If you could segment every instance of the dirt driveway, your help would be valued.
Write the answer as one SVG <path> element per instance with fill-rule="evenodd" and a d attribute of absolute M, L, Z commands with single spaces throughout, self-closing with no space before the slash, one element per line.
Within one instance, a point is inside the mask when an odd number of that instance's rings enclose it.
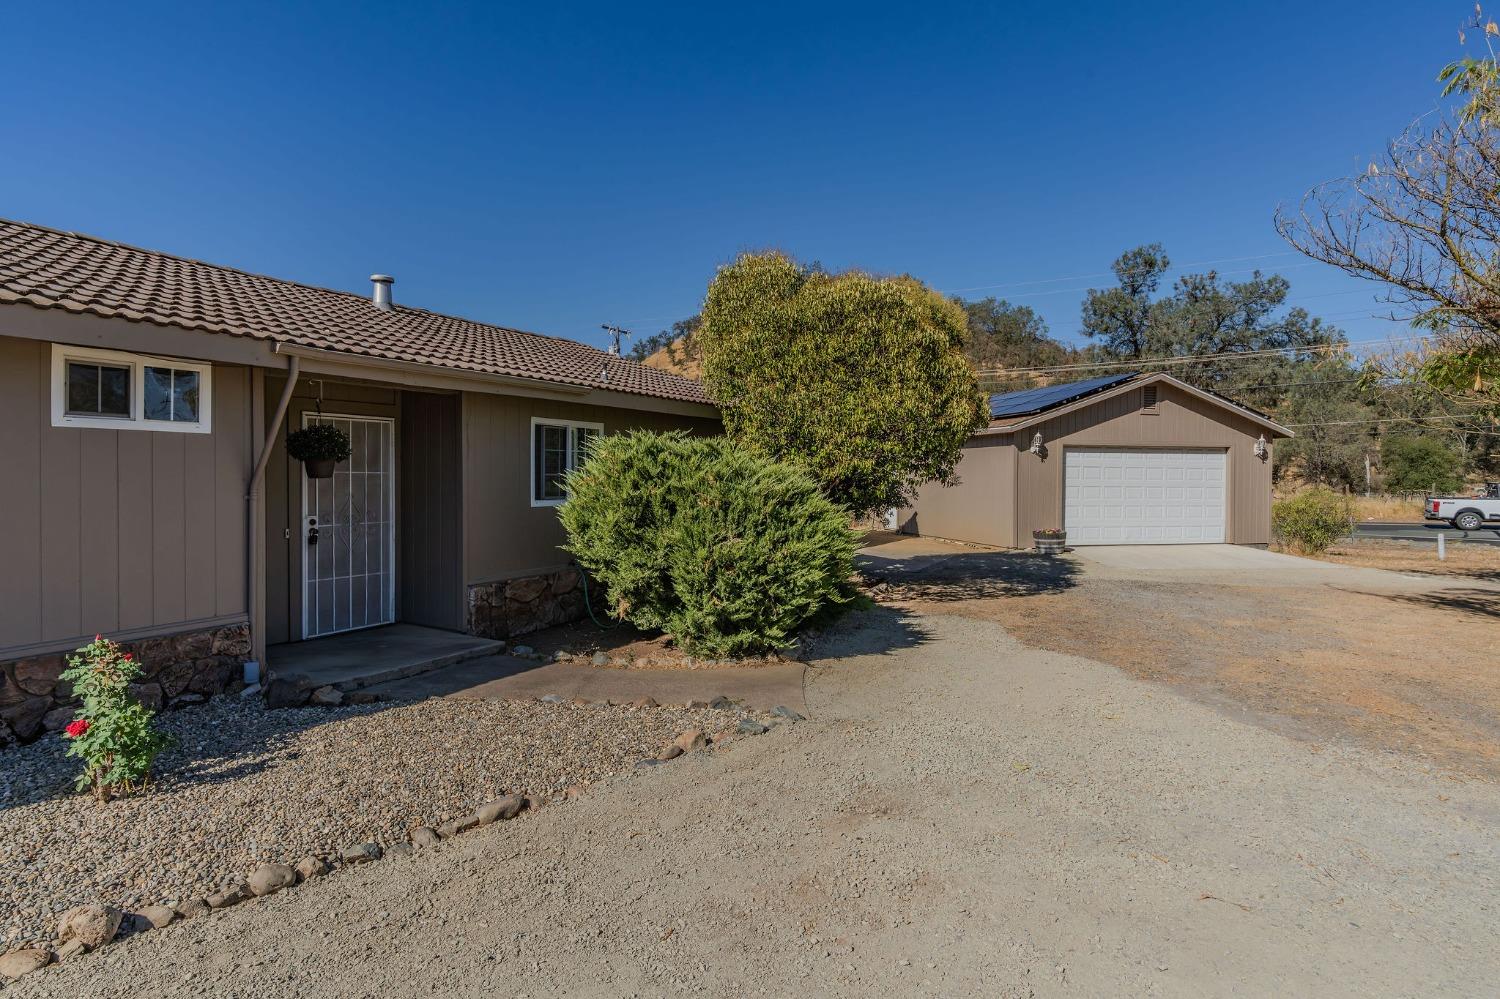
<path fill-rule="evenodd" d="M 296 997 L 369 996 L 1046 996 L 1159 995 L 1474 996 L 1492 994 L 1500 964 L 1493 942 L 1500 793 L 1490 782 L 1444 780 L 1403 755 L 1286 737 L 1106 664 L 1026 646 L 983 617 L 939 613 L 881 607 L 849 617 L 820 640 L 807 697 L 811 719 L 626 776 L 515 822 L 484 827 L 424 854 L 382 861 L 138 938 L 22 981 L 9 995 Z M 985 588 L 1013 587 L 1022 607 L 1089 584 L 1075 563 L 1051 562 Z"/>
<path fill-rule="evenodd" d="M 1315 747 L 1349 740 L 1382 751 L 1398 752 L 1454 776 L 1500 780 L 1500 585 L 1484 580 L 1404 574 L 1340 565 L 1233 546 L 1182 546 L 1082 549 L 1063 559 L 972 548 L 924 539 L 883 536 L 868 550 L 872 574 L 890 578 L 894 588 L 883 597 L 925 613 L 936 611 L 994 621 L 1029 646 L 1107 661 L 1141 678 L 1165 684 L 1233 715 L 1306 740 Z"/>

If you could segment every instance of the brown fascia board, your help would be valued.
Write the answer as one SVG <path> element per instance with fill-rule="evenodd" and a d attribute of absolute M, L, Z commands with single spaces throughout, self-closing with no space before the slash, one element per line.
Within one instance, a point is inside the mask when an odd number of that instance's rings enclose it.
<path fill-rule="evenodd" d="M 1006 434 L 1023 430 L 1065 414 L 1076 411 L 1142 386 L 1165 382 L 1220 408 L 1249 420 L 1268 430 L 1275 436 L 1290 438 L 1297 436 L 1293 431 L 1263 416 L 1221 397 L 1197 388 L 1166 373 L 1155 373 L 1141 378 L 1130 380 L 1105 391 L 1092 394 L 1068 404 L 1025 418 L 1019 422 L 993 426 L 977 432 L 975 436 Z"/>

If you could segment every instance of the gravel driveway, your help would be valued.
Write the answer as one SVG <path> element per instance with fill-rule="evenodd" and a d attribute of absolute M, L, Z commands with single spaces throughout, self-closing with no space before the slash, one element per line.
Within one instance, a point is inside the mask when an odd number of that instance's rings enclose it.
<path fill-rule="evenodd" d="M 241 996 L 1022 995 L 1491 995 L 1500 971 L 1493 935 L 1500 795 L 1491 783 L 1438 778 L 1399 755 L 1293 739 L 1089 659 L 1025 648 L 990 621 L 879 608 L 850 618 L 827 636 L 807 696 L 813 719 L 598 785 L 580 799 L 465 835 L 426 854 L 382 861 L 209 917 L 166 928 L 22 981 L 14 995 Z"/>

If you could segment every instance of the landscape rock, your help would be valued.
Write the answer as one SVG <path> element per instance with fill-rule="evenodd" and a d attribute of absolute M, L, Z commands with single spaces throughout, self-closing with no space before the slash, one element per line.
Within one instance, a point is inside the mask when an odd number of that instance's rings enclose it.
<path fill-rule="evenodd" d="M 524 645 L 517 645 L 511 651 L 511 655 L 522 658 L 531 657 L 534 653 L 533 647 Z"/>
<path fill-rule="evenodd" d="M 291 867 L 283 864 L 267 863 L 259 866 L 250 875 L 247 882 L 250 890 L 257 897 L 267 896 L 297 884 L 297 872 Z"/>
<path fill-rule="evenodd" d="M 437 828 L 438 835 L 443 839 L 447 839 L 474 828 L 480 824 L 478 816 L 474 814 L 469 814 L 444 823 Z"/>
<path fill-rule="evenodd" d="M 57 939 L 63 943 L 78 939 L 87 949 L 94 949 L 102 946 L 114 938 L 119 929 L 124 914 L 121 910 L 110 906 L 94 904 L 85 904 L 66 911 L 59 919 L 56 932 Z"/>
<path fill-rule="evenodd" d="M 53 954 L 49 949 L 33 947 L 9 952 L 0 957 L 0 979 L 14 981 L 45 967 L 53 961 Z"/>
<path fill-rule="evenodd" d="M 332 685 L 325 685 L 314 690 L 309 697 L 309 703 L 319 706 L 329 707 L 338 706 L 345 702 L 345 694 Z"/>
<path fill-rule="evenodd" d="M 34 697 L 0 710 L 0 720 L 7 724 L 16 737 L 23 741 L 31 739 L 41 732 L 43 719 L 51 708 L 52 702 L 48 697 Z"/>
<path fill-rule="evenodd" d="M 595 653 L 591 658 L 591 664 L 595 667 L 607 667 L 610 663 L 610 657 L 604 652 L 600 651 Z"/>
<path fill-rule="evenodd" d="M 752 718 L 742 718 L 738 724 L 736 731 L 742 734 L 751 735 L 759 735 L 764 734 L 769 731 L 768 727 L 764 724 Z"/>
<path fill-rule="evenodd" d="M 675 739 L 673 744 L 685 752 L 699 751 L 707 746 L 707 739 L 703 731 L 698 729 L 692 729 L 682 733 Z"/>
<path fill-rule="evenodd" d="M 794 722 L 799 722 L 805 720 L 804 716 L 797 712 L 783 705 L 777 705 L 772 709 L 771 714 L 778 717 Z"/>
<path fill-rule="evenodd" d="M 409 837 L 413 846 L 420 848 L 428 848 L 436 845 L 442 841 L 436 830 L 426 826 L 418 826 L 410 831 Z"/>
<path fill-rule="evenodd" d="M 42 696 L 52 696 L 56 689 L 59 676 L 66 667 L 65 658 L 61 655 L 48 655 L 18 660 L 13 667 L 16 684 L 23 690 L 30 694 Z"/>
<path fill-rule="evenodd" d="M 313 688 L 311 680 L 304 675 L 292 674 L 271 679 L 265 689 L 266 695 L 266 706 L 271 709 L 299 707 L 307 703 Z"/>
<path fill-rule="evenodd" d="M 383 854 L 380 846 L 373 842 L 366 842 L 346 848 L 342 853 L 340 859 L 344 864 L 362 864 L 380 859 Z"/>
<path fill-rule="evenodd" d="M 407 857 L 412 856 L 415 852 L 413 846 L 409 843 L 396 843 L 387 848 L 384 855 L 388 858 L 391 857 Z"/>
<path fill-rule="evenodd" d="M 67 726 L 73 719 L 76 713 L 75 708 L 64 706 L 48 711 L 42 718 L 42 729 L 47 732 L 57 732 Z"/>
<path fill-rule="evenodd" d="M 559 704 L 564 703 L 564 698 L 560 695 L 554 693 L 542 696 L 539 700 L 544 703 L 553 704 Z"/>
<path fill-rule="evenodd" d="M 658 753 L 656 759 L 663 762 L 671 760 L 683 755 L 685 751 L 682 746 L 673 743 L 666 746 Z"/>
<path fill-rule="evenodd" d="M 658 702 L 653 698 L 649 696 L 643 696 L 629 702 L 629 706 L 633 708 L 640 709 L 654 708 L 659 706 Z"/>
<path fill-rule="evenodd" d="M 56 957 L 59 962 L 70 960 L 74 957 L 88 952 L 89 948 L 83 944 L 83 942 L 77 939 L 73 939 L 61 945 L 58 949 Z"/>
<path fill-rule="evenodd" d="M 727 710 L 733 708 L 733 704 L 727 696 L 720 695 L 708 702 L 707 707 L 711 709 L 722 710 Z"/>
<path fill-rule="evenodd" d="M 245 901 L 250 897 L 248 888 L 243 882 L 210 895 L 205 900 L 208 907 L 215 910 L 231 907 Z"/>
<path fill-rule="evenodd" d="M 380 701 L 381 697 L 379 694 L 365 690 L 357 690 L 346 693 L 343 703 L 354 705 L 372 704 Z"/>
<path fill-rule="evenodd" d="M 211 910 L 204 898 L 195 897 L 179 903 L 174 907 L 179 916 L 184 919 L 191 919 L 205 914 Z"/>
<path fill-rule="evenodd" d="M 710 702 L 696 699 L 687 702 L 685 706 L 691 710 L 701 710 L 710 708 Z"/>
<path fill-rule="evenodd" d="M 497 821 L 514 819 L 526 806 L 526 800 L 522 795 L 510 794 L 481 805 L 474 815 L 479 824 L 487 824 Z"/>
<path fill-rule="evenodd" d="M 296 873 L 304 880 L 324 875 L 332 870 L 331 866 L 325 861 L 317 857 L 308 856 L 299 860 L 295 866 Z"/>
<path fill-rule="evenodd" d="M 177 911 L 167 905 L 149 905 L 142 908 L 139 914 L 155 929 L 161 929 L 175 921 L 179 915 Z"/>

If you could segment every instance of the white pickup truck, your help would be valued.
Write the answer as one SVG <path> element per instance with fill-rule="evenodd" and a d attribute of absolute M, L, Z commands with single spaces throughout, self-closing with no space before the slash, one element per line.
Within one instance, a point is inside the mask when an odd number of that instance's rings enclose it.
<path fill-rule="evenodd" d="M 1479 530 L 1488 523 L 1500 526 L 1500 484 L 1488 482 L 1483 495 L 1474 497 L 1428 497 L 1424 507 L 1424 519 L 1431 521 L 1443 521 L 1449 523 L 1455 528 L 1465 532 Z"/>

